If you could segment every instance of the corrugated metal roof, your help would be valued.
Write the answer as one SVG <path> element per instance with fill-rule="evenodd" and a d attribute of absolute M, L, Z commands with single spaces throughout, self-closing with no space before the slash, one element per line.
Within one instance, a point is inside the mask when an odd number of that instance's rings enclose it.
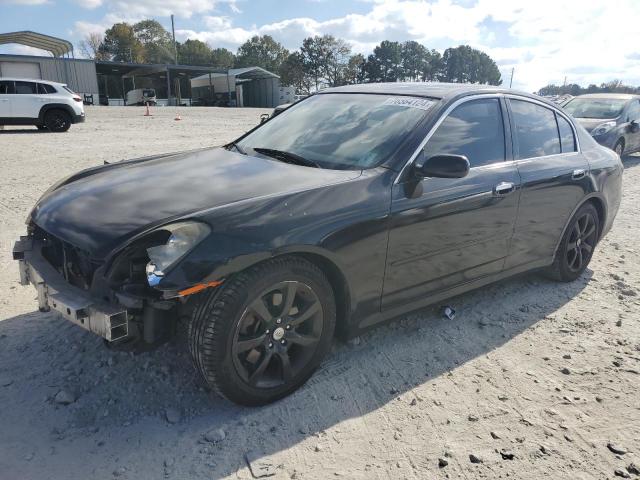
<path fill-rule="evenodd" d="M 20 31 L 18 32 L 13 32 L 0 34 L 0 44 L 4 44 L 15 43 L 45 50 L 51 52 L 55 57 L 60 57 L 73 51 L 73 46 L 69 41 L 51 36 L 30 31 Z"/>

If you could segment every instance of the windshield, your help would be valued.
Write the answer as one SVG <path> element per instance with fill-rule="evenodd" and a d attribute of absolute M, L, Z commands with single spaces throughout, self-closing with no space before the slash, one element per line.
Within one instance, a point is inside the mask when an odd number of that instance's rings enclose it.
<path fill-rule="evenodd" d="M 564 105 L 564 109 L 577 118 L 607 119 L 616 118 L 621 114 L 627 100 L 612 98 L 575 98 Z"/>
<path fill-rule="evenodd" d="M 250 154 L 255 154 L 255 149 L 271 149 L 296 155 L 316 164 L 322 168 L 337 169 L 367 169 L 380 165 L 398 149 L 402 142 L 425 116 L 436 101 L 430 99 L 404 96 L 364 94 L 320 94 L 311 97 L 287 109 L 236 143 L 241 150 Z"/>

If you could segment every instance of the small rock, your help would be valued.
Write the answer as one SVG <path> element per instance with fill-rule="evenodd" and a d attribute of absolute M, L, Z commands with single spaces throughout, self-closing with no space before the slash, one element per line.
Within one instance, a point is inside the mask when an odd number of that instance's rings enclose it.
<path fill-rule="evenodd" d="M 216 428 L 218 429 L 213 429 L 207 432 L 204 436 L 205 440 L 211 443 L 217 443 L 222 441 L 226 438 L 226 434 L 224 430 L 221 428 Z"/>
<path fill-rule="evenodd" d="M 596 396 L 595 399 L 598 403 L 602 403 L 603 402 L 603 398 Z"/>
<path fill-rule="evenodd" d="M 438 459 L 438 464 L 439 468 L 443 468 L 447 466 L 449 462 L 445 459 L 446 458 L 441 457 L 439 458 Z"/>
<path fill-rule="evenodd" d="M 501 401 L 507 401 L 509 398 L 508 397 L 504 395 L 500 395 L 499 397 L 498 395 L 498 399 Z"/>
<path fill-rule="evenodd" d="M 566 434 L 564 436 L 565 440 L 569 441 L 567 442 L 572 442 L 574 441 L 573 438 Z"/>
<path fill-rule="evenodd" d="M 619 468 L 614 471 L 615 476 L 621 477 L 624 478 L 630 478 L 630 474 L 623 468 Z"/>
<path fill-rule="evenodd" d="M 399 392 L 398 388 L 392 387 L 389 392 L 389 393 L 393 395 L 397 395 Z"/>
<path fill-rule="evenodd" d="M 627 471 L 632 474 L 636 475 L 640 475 L 640 468 L 633 463 L 632 463 L 627 466 Z"/>
<path fill-rule="evenodd" d="M 570 375 L 571 374 L 571 370 L 570 372 L 569 368 L 565 367 L 561 369 L 560 372 L 566 375 Z"/>
<path fill-rule="evenodd" d="M 628 450 L 621 446 L 610 442 L 607 444 L 607 448 L 612 452 L 619 455 L 623 455 L 627 453 L 629 451 Z"/>
<path fill-rule="evenodd" d="M 620 361 L 616 360 L 612 361 L 613 365 L 617 367 L 621 367 L 621 365 L 622 365 Z"/>
<path fill-rule="evenodd" d="M 314 449 L 316 453 L 317 452 L 321 452 L 323 449 L 322 445 L 320 444 L 316 444 Z"/>
<path fill-rule="evenodd" d="M 561 358 L 566 359 L 571 359 L 571 355 L 570 354 L 566 354 Z"/>
<path fill-rule="evenodd" d="M 493 439 L 498 439 L 502 438 L 494 431 L 491 431 L 490 434 Z"/>
<path fill-rule="evenodd" d="M 172 408 L 167 408 L 165 411 L 165 417 L 167 421 L 171 424 L 175 424 L 180 422 L 182 417 L 180 411 L 176 409 Z"/>
<path fill-rule="evenodd" d="M 515 454 L 511 451 L 507 449 L 501 449 L 500 452 L 499 452 L 503 460 L 512 460 L 515 458 Z"/>
<path fill-rule="evenodd" d="M 616 321 L 616 325 L 617 327 L 621 327 L 622 325 L 622 319 L 621 321 L 620 319 Z"/>
<path fill-rule="evenodd" d="M 126 468 L 124 467 L 120 467 L 113 471 L 113 476 L 116 477 L 120 477 L 126 473 Z"/>
<path fill-rule="evenodd" d="M 483 459 L 480 457 L 474 454 L 470 454 L 469 457 L 470 462 L 476 464 L 483 463 Z"/>
<path fill-rule="evenodd" d="M 68 405 L 75 402 L 76 400 L 76 395 L 71 392 L 67 390 L 61 390 L 55 395 L 54 400 L 55 402 L 62 405 Z"/>
<path fill-rule="evenodd" d="M 477 416 L 473 415 L 469 415 L 468 418 L 469 421 L 472 422 L 476 422 L 480 419 Z"/>

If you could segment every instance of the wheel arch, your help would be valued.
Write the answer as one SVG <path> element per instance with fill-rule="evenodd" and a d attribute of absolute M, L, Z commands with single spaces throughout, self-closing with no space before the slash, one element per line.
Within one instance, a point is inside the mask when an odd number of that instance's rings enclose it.
<path fill-rule="evenodd" d="M 574 209 L 568 217 L 568 218 L 557 241 L 552 258 L 555 258 L 556 255 L 561 242 L 570 223 L 576 212 L 586 204 L 591 203 L 597 211 L 599 218 L 598 242 L 600 240 L 606 220 L 607 210 L 605 200 L 599 192 L 594 192 L 583 199 Z"/>
<path fill-rule="evenodd" d="M 59 103 L 53 103 L 47 104 L 42 106 L 39 113 L 38 120 L 41 125 L 44 121 L 44 118 L 47 113 L 52 110 L 62 110 L 71 116 L 72 122 L 74 117 L 75 113 L 72 108 L 68 105 Z"/>

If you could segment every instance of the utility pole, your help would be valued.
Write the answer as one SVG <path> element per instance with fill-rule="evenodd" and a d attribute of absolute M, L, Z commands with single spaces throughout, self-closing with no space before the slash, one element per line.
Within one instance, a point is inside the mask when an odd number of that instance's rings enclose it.
<path fill-rule="evenodd" d="M 509 88 L 512 88 L 512 84 L 513 80 L 515 67 L 512 67 L 512 70 L 510 79 L 510 83 Z"/>
<path fill-rule="evenodd" d="M 174 64 L 178 65 L 177 51 L 177 47 L 175 35 L 174 17 L 173 13 L 171 16 L 172 34 L 173 39 L 174 55 Z"/>

